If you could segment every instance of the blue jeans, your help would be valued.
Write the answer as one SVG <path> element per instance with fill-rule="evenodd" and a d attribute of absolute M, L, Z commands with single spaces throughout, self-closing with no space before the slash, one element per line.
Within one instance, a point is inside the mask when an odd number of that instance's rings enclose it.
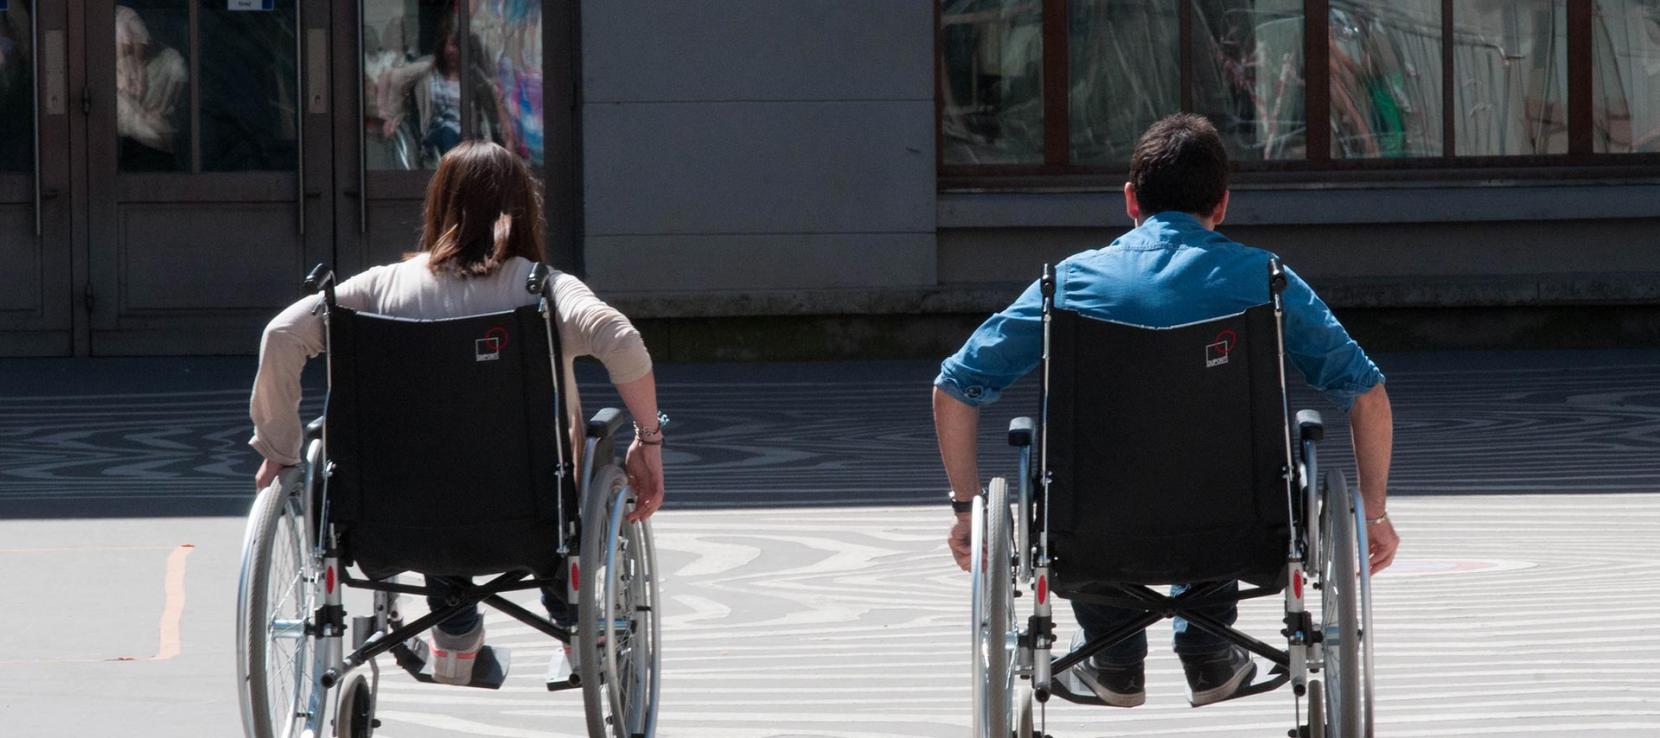
<path fill-rule="evenodd" d="M 542 603 L 555 623 L 561 627 L 568 627 L 576 621 L 576 615 L 566 602 L 563 584 L 542 587 Z M 447 599 L 451 593 L 457 593 L 466 583 L 464 579 L 424 575 L 426 586 L 438 592 L 427 597 L 429 609 L 434 612 L 447 606 Z M 464 635 L 480 625 L 483 619 L 480 609 L 476 604 L 469 610 L 465 609 L 440 623 L 437 628 L 447 635 Z"/>
<path fill-rule="evenodd" d="M 1071 604 L 1079 625 L 1089 640 L 1100 638 L 1144 615 L 1146 611 L 1075 601 Z M 1225 652 L 1234 644 L 1193 625 L 1184 618 L 1176 617 L 1172 620 L 1174 635 L 1174 650 L 1182 659 L 1201 659 Z M 1148 651 L 1146 633 L 1144 629 L 1094 656 L 1095 661 L 1106 664 L 1126 665 L 1144 661 Z M 1237 602 L 1228 602 L 1194 609 L 1231 626 L 1237 619 Z M 1205 589 L 1216 582 L 1197 582 L 1171 586 L 1171 596 L 1175 597 L 1191 589 Z M 1235 596 L 1238 591 L 1238 582 L 1234 581 L 1218 592 L 1217 596 Z"/>

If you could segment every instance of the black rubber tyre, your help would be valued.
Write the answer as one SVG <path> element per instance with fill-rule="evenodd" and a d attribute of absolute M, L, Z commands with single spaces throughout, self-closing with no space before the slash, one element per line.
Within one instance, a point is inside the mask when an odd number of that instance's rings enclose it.
<path fill-rule="evenodd" d="M 1322 548 L 1321 626 L 1322 632 L 1324 710 L 1330 733 L 1345 738 L 1362 737 L 1361 629 L 1358 567 L 1366 563 L 1356 542 L 1354 503 L 1345 479 L 1340 471 L 1332 470 L 1325 473 L 1322 518 L 1325 539 Z"/>
<path fill-rule="evenodd" d="M 598 470 L 585 493 L 582 529 L 582 557 L 579 590 L 578 663 L 590 737 L 595 738 L 630 738 L 655 735 L 660 670 L 657 575 L 649 524 L 630 523 L 624 518 L 613 528 L 618 513 L 626 515 L 630 495 L 622 468 L 611 464 Z"/>
<path fill-rule="evenodd" d="M 987 618 L 984 625 L 986 657 L 986 724 L 992 729 L 992 738 L 1005 738 L 1012 733 L 1014 713 L 1013 696 L 1014 678 L 1012 668 L 1013 653 L 1008 633 L 1013 620 L 1012 594 L 1013 580 L 1012 566 L 1013 546 L 1011 511 L 1006 480 L 1000 477 L 991 479 L 988 486 L 986 520 L 986 558 L 985 573 L 987 586 L 985 602 Z"/>
<path fill-rule="evenodd" d="M 374 728 L 375 696 L 369 680 L 363 673 L 352 673 L 339 688 L 337 706 L 333 716 L 335 724 L 334 738 L 371 738 Z"/>
<path fill-rule="evenodd" d="M 311 703 L 311 639 L 303 635 L 303 624 L 315 610 L 300 498 L 280 479 L 259 493 L 250 515 L 243 554 L 243 568 L 238 597 L 237 648 L 243 718 L 246 735 L 252 738 L 292 738 L 301 732 L 303 714 Z"/>
<path fill-rule="evenodd" d="M 1325 720 L 1324 697 L 1323 684 L 1318 680 L 1311 680 L 1308 684 L 1307 698 L 1308 704 L 1307 721 L 1308 729 L 1307 738 L 1327 738 L 1328 733 Z"/>

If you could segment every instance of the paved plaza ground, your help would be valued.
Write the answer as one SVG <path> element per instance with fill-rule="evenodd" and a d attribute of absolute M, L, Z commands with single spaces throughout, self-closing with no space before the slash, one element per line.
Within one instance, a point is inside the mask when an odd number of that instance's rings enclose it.
<path fill-rule="evenodd" d="M 932 443 L 926 362 L 658 367 L 663 405 L 676 420 L 666 454 L 670 505 L 655 519 L 664 568 L 665 649 L 662 735 L 671 738 L 962 736 L 968 726 L 968 582 L 945 552 L 944 478 Z M 1379 736 L 1660 736 L 1660 475 L 1660 351 L 1406 354 L 1380 357 L 1396 407 L 1397 442 L 1390 508 L 1404 542 L 1396 566 L 1376 580 Z M 245 446 L 251 358 L 0 361 L 0 579 L 10 585 L 0 603 L 0 736 L 237 736 L 233 620 L 242 531 L 257 459 Z M 580 697 L 544 692 L 538 681 L 552 644 L 513 622 L 490 619 L 490 641 L 513 649 L 516 670 L 500 692 L 422 685 L 390 669 L 383 673 L 380 715 L 386 736 L 579 736 Z M 1293 697 L 1285 690 L 1196 710 L 1187 707 L 1179 665 L 1166 649 L 1168 626 L 1154 626 L 1147 706 L 1125 711 L 1051 703 L 1047 727 L 1055 736 L 1282 736 L 1292 723 Z M 1035 386 L 1013 388 L 983 423 L 986 473 L 1012 473 L 1013 457 L 999 439 L 1008 417 L 1035 412 Z M 1324 464 L 1350 467 L 1346 435 L 1322 398 L 1299 390 L 1293 404 L 1328 411 Z M 1277 599 L 1246 604 L 1242 628 L 1271 642 L 1279 624 Z M 591 409 L 615 400 L 591 370 L 582 392 Z"/>

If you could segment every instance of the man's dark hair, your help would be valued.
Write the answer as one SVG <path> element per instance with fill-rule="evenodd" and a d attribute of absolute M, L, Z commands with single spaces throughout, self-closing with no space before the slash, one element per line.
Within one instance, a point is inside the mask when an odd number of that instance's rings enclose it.
<path fill-rule="evenodd" d="M 1132 155 L 1129 178 L 1143 217 L 1166 211 L 1177 211 L 1203 215 L 1211 213 L 1221 201 L 1228 188 L 1229 168 L 1227 153 L 1216 129 L 1204 116 L 1184 112 L 1166 117 L 1153 124 L 1139 139 Z"/>

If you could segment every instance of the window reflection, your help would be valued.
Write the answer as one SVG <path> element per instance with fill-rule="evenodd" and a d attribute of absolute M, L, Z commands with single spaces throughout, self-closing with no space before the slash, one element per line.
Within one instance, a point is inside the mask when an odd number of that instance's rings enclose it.
<path fill-rule="evenodd" d="M 941 13 L 941 138 L 945 164 L 1021 164 L 1042 163 L 1044 156 L 1042 93 L 1042 0 L 942 0 Z"/>
<path fill-rule="evenodd" d="M 371 0 L 365 10 L 365 99 L 367 158 L 371 169 L 434 169 L 440 157 L 461 141 L 464 134 L 461 106 L 463 78 L 473 99 L 472 136 L 501 140 L 500 101 L 492 76 L 494 58 L 487 54 L 476 31 L 467 38 L 469 69 L 462 70 L 463 56 L 456 5 L 450 1 L 378 2 Z M 371 28 L 385 29 L 379 35 L 368 33 Z"/>
<path fill-rule="evenodd" d="M 1660 0 L 1599 0 L 1595 4 L 1593 52 L 1594 60 L 1593 139 L 1594 151 L 1601 153 L 1660 152 Z"/>
<path fill-rule="evenodd" d="M 1444 151 L 1442 105 L 1443 76 L 1441 2 L 1435 0 L 1331 0 L 1329 25 L 1330 109 L 1334 158 L 1388 158 L 1440 156 Z"/>
<path fill-rule="evenodd" d="M 33 55 L 29 6 L 22 0 L 13 0 L 6 11 L 0 13 L 0 172 L 30 172 L 34 170 L 33 151 Z"/>
<path fill-rule="evenodd" d="M 481 39 L 484 56 L 479 65 L 491 74 L 489 95 L 474 95 L 474 107 L 479 113 L 493 115 L 499 123 L 495 140 L 537 167 L 543 163 L 542 116 L 542 84 L 541 17 L 539 0 L 483 0 L 473 5 L 472 30 Z M 495 100 L 498 109 L 487 111 L 481 108 L 489 100 Z"/>
<path fill-rule="evenodd" d="M 1159 119 L 1180 110 L 1179 14 L 1177 4 L 1163 0 L 1075 0 L 1069 3 L 1070 115 L 1072 161 L 1082 164 L 1129 162 L 1135 142 L 1146 128 Z"/>
<path fill-rule="evenodd" d="M 278 0 L 253 6 L 262 9 L 230 10 L 225 0 L 203 0 L 199 12 L 200 140 L 203 171 L 286 171 L 296 169 L 298 96 L 295 51 L 295 0 Z"/>
<path fill-rule="evenodd" d="M 115 7 L 116 86 L 118 150 L 118 164 L 121 171 L 184 171 L 190 169 L 188 102 L 190 31 L 188 6 L 178 0 L 133 0 Z"/>
<path fill-rule="evenodd" d="M 1232 157 L 1239 160 L 1303 159 L 1306 155 L 1306 117 L 1303 92 L 1304 78 L 1302 0 L 1194 0 L 1193 99 L 1196 111 L 1209 117 L 1216 125 Z"/>
<path fill-rule="evenodd" d="M 1465 157 L 1567 153 L 1567 96 L 1566 13 L 1564 0 L 1460 0 L 1454 4 L 1455 137 L 1457 154 Z"/>

